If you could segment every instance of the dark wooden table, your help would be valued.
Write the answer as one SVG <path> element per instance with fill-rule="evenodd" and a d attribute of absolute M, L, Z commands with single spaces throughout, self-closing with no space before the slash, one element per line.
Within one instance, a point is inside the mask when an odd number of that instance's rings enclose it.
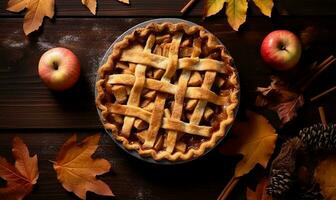
<path fill-rule="evenodd" d="M 15 135 L 21 137 L 29 147 L 31 152 L 38 155 L 39 160 L 40 176 L 37 186 L 27 199 L 60 199 L 78 199 L 74 195 L 65 191 L 56 179 L 56 175 L 49 160 L 53 160 L 61 145 L 75 132 L 81 138 L 99 131 L 102 135 L 101 144 L 96 156 L 102 156 L 112 163 L 113 171 L 100 177 L 110 185 L 117 199 L 130 199 L 134 200 L 155 199 L 215 199 L 230 178 L 235 163 L 233 159 L 225 158 L 215 150 L 201 159 L 187 164 L 175 166 L 156 166 L 134 159 L 118 148 L 104 132 L 98 117 L 94 103 L 94 81 L 98 65 L 108 47 L 118 36 L 129 28 L 146 20 L 161 17 L 181 17 L 204 26 L 222 40 L 234 58 L 240 74 L 242 93 L 240 114 L 247 108 L 253 109 L 255 87 L 268 84 L 271 71 L 261 60 L 259 50 L 262 39 L 270 31 L 281 28 L 291 30 L 298 34 L 308 26 L 316 26 L 323 33 L 315 49 L 305 51 L 307 63 L 317 60 L 321 60 L 331 54 L 336 54 L 336 0 L 286 0 L 276 1 L 272 19 L 262 16 L 256 7 L 251 3 L 248 13 L 247 23 L 242 26 L 240 32 L 235 32 L 229 27 L 223 14 L 203 21 L 201 17 L 203 1 L 198 3 L 192 11 L 183 16 L 178 12 L 186 1 L 180 0 L 132 0 L 130 7 L 111 0 L 98 0 L 98 9 L 97 16 L 92 16 L 79 0 L 56 0 L 56 13 L 53 20 L 45 19 L 43 28 L 29 37 L 25 37 L 22 29 L 23 13 L 15 14 L 4 11 L 8 0 L 0 0 L 0 156 L 11 157 L 11 140 Z M 79 57 L 82 69 L 81 79 L 75 87 L 68 91 L 60 93 L 51 91 L 43 85 L 37 74 L 37 67 L 40 56 L 48 49 L 57 46 L 61 46 L 71 49 Z M 324 104 L 328 121 L 336 120 L 336 95 L 333 93 L 314 103 L 307 102 L 300 111 L 297 119 L 279 131 L 281 139 L 297 133 L 298 129 L 319 121 L 317 106 Z M 334 85 L 336 81 L 336 65 L 333 65 L 330 69 L 322 74 L 304 94 L 308 98 Z M 246 181 L 242 181 L 229 199 L 238 199 L 244 196 Z M 263 110 L 259 110 L 268 116 L 278 129 L 279 121 L 274 113 Z M 89 194 L 89 199 L 106 199 L 93 194 Z"/>

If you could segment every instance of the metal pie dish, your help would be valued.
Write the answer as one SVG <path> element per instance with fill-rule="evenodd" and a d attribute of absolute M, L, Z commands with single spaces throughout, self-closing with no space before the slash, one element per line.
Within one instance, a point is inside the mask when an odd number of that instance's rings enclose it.
<path fill-rule="evenodd" d="M 211 148 L 207 149 L 202 155 L 186 160 L 180 160 L 172 161 L 164 159 L 160 160 L 155 160 L 151 157 L 146 157 L 139 155 L 137 151 L 133 150 L 129 150 L 124 147 L 121 142 L 118 141 L 113 135 L 111 131 L 105 129 L 106 132 L 119 147 L 132 156 L 138 159 L 149 163 L 161 165 L 173 165 L 187 163 L 200 158 L 206 155 L 220 143 L 223 139 L 227 137 L 228 133 L 232 126 L 232 124 L 227 127 L 226 132 L 222 138 L 217 141 L 215 145 Z M 122 40 L 125 36 L 130 34 L 137 29 L 146 27 L 149 23 L 162 23 L 167 22 L 176 23 L 180 23 L 182 22 L 192 26 L 199 25 L 189 21 L 176 18 L 160 18 L 146 21 L 138 24 L 129 29 L 119 36 L 111 45 L 105 53 L 104 56 L 100 62 L 98 68 L 107 62 L 109 56 L 113 50 L 113 46 L 118 42 Z M 237 95 L 238 97 L 238 104 L 234 112 L 234 119 L 238 111 L 240 99 L 240 90 Z M 97 110 L 101 123 L 103 123 L 103 120 L 100 109 L 99 110 L 97 106 Z M 237 72 L 237 77 L 238 85 L 240 85 L 239 77 Z M 97 97 L 97 88 L 95 88 L 95 100 Z M 99 78 L 98 73 L 96 76 L 96 83 Z M 222 45 L 222 42 L 217 38 L 218 42 Z M 234 65 L 233 63 L 233 67 L 235 67 Z M 208 30 L 205 31 L 209 32 Z"/>

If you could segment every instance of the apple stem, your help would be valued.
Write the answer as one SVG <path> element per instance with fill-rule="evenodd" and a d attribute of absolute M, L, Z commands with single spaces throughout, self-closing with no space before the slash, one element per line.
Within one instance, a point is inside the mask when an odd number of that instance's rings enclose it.
<path fill-rule="evenodd" d="M 57 63 L 55 62 L 53 62 L 53 68 L 56 70 L 58 70 L 58 66 L 59 67 Z"/>

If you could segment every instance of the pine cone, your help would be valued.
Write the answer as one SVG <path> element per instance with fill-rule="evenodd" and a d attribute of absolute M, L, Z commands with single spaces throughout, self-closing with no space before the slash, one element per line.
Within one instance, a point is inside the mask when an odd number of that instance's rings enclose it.
<path fill-rule="evenodd" d="M 267 188 L 267 193 L 271 195 L 272 196 L 278 197 L 283 195 L 289 191 L 291 187 L 292 182 L 291 177 L 291 175 L 287 170 L 283 169 L 279 170 L 275 169 L 272 170 L 272 175 L 270 180 L 270 184 Z"/>
<path fill-rule="evenodd" d="M 299 136 L 303 144 L 307 149 L 307 150 L 314 151 L 322 151 L 330 153 L 335 152 L 336 152 L 336 124 L 331 124 L 325 127 L 321 124 L 316 124 L 314 125 L 303 129 L 299 132 Z"/>

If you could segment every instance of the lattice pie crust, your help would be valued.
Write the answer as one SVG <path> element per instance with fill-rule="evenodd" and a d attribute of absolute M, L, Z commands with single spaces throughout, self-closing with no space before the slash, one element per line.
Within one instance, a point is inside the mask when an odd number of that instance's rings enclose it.
<path fill-rule="evenodd" d="M 213 147 L 220 138 L 224 137 L 227 127 L 233 122 L 235 110 L 238 104 L 239 85 L 237 79 L 237 72 L 232 66 L 232 59 L 228 54 L 225 49 L 212 34 L 207 32 L 201 26 L 190 26 L 184 23 L 173 24 L 169 23 L 156 24 L 152 23 L 143 28 L 138 29 L 131 34 L 124 37 L 120 42 L 116 43 L 108 60 L 98 71 L 98 80 L 96 84 L 97 92 L 96 104 L 101 111 L 104 126 L 113 133 L 114 137 L 127 149 L 136 151 L 142 156 L 150 156 L 156 160 L 166 159 L 171 161 L 180 160 L 187 160 L 201 155 L 208 149 Z"/>

